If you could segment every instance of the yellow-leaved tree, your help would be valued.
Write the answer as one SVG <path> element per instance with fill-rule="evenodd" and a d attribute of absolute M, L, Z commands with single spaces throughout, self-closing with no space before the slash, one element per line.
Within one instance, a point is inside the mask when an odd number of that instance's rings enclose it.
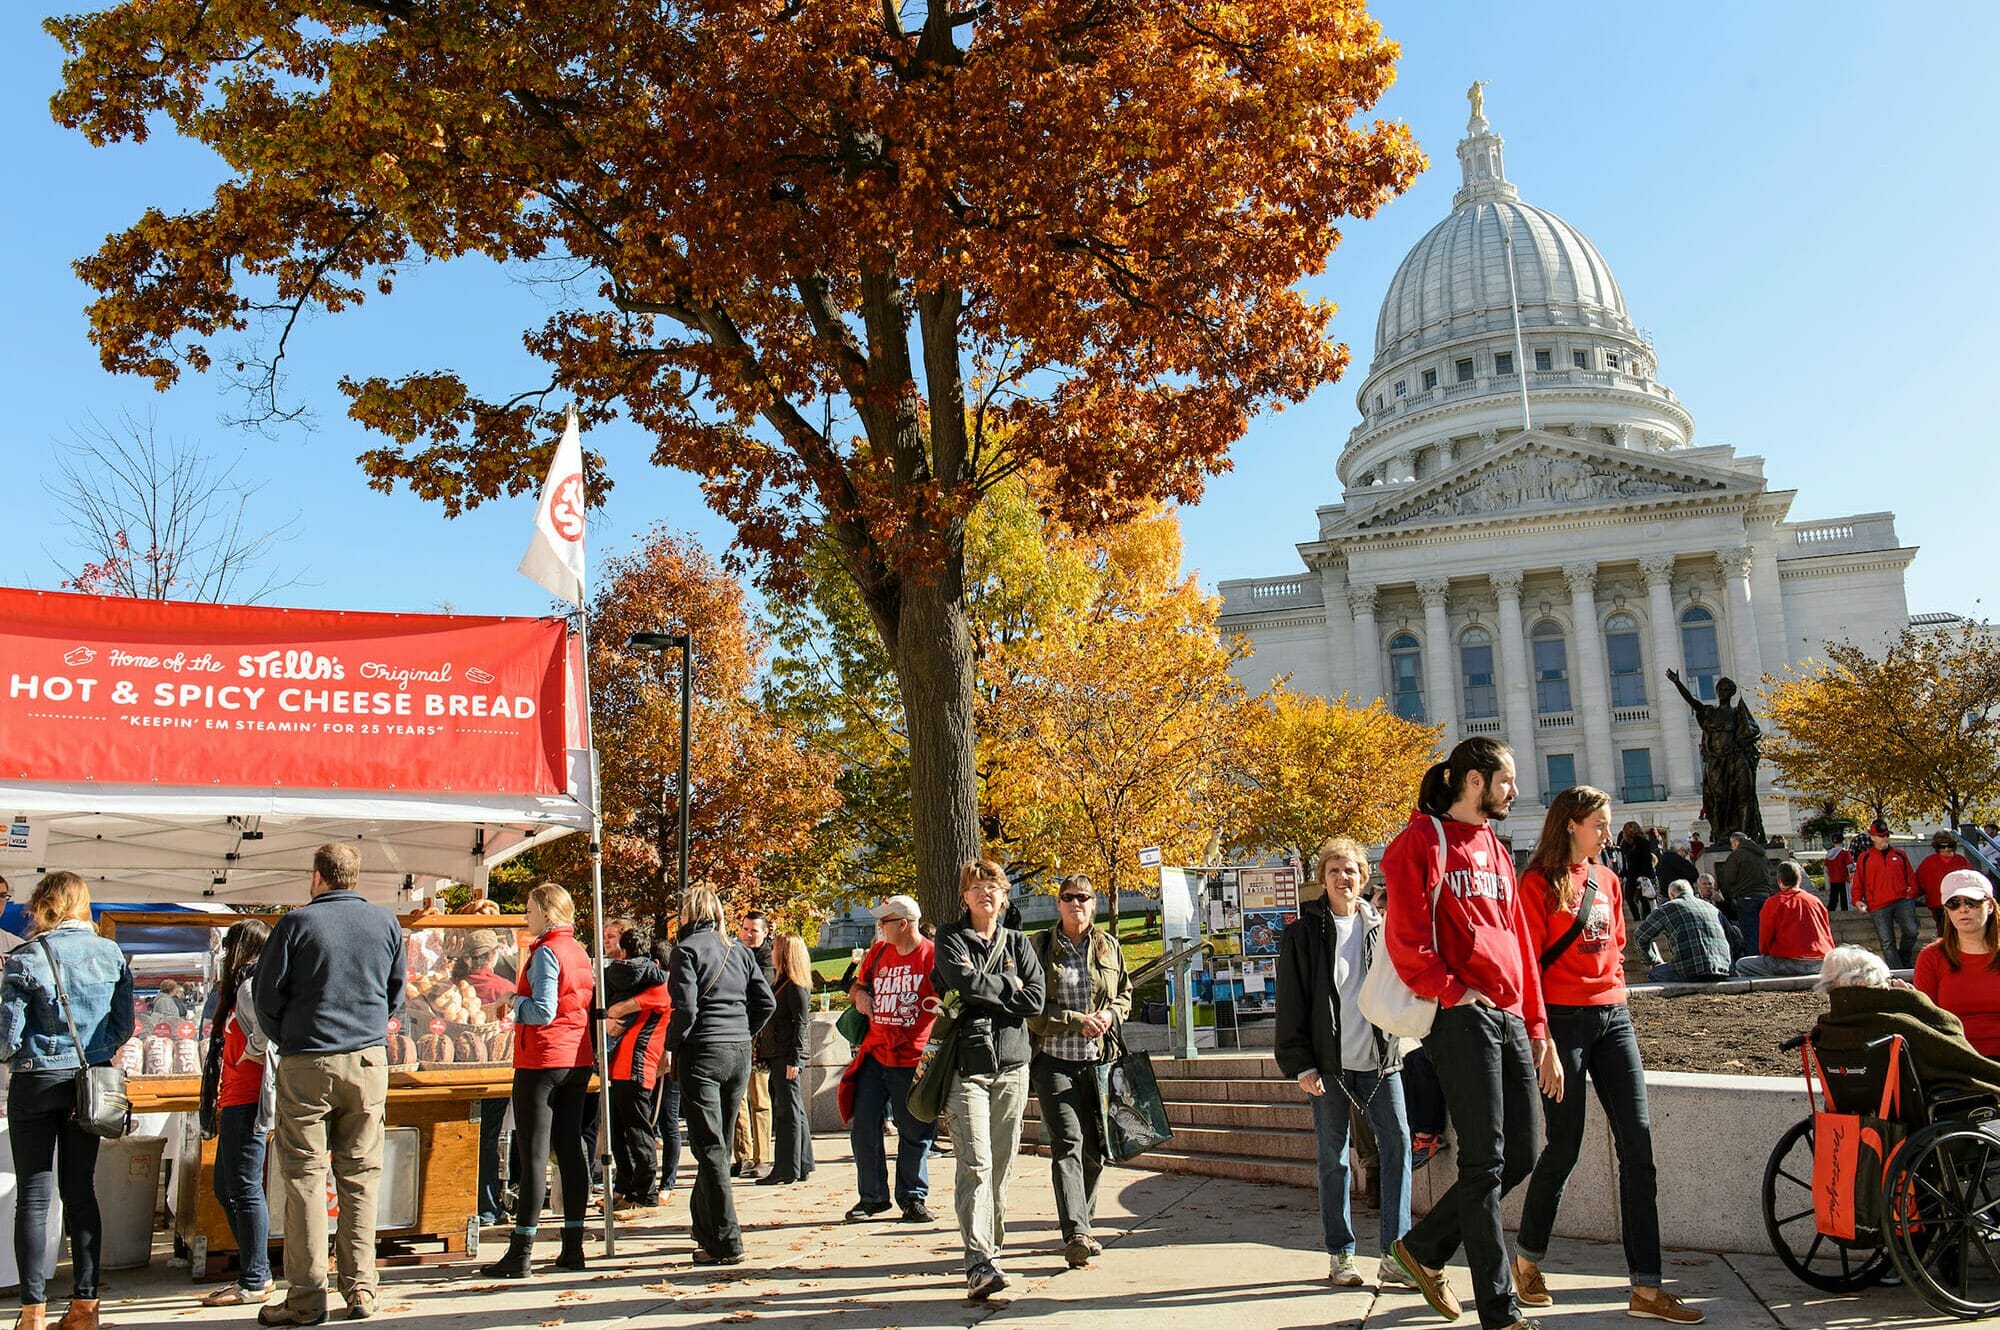
<path fill-rule="evenodd" d="M 1303 861 L 1329 836 L 1350 836 L 1366 845 L 1389 837 L 1413 805 L 1422 774 L 1435 757 L 1441 727 L 1417 723 L 1394 714 L 1380 700 L 1366 707 L 1295 693 L 1279 685 L 1249 706 L 1238 768 L 1244 784 L 1240 827 L 1232 843 L 1243 851 L 1296 851 Z"/>
<path fill-rule="evenodd" d="M 1090 874 L 1117 916 L 1120 892 L 1136 881 L 1140 848 L 1158 846 L 1167 862 L 1197 862 L 1208 842 L 1231 827 L 1240 788 L 1232 773 L 1245 714 L 1243 693 L 1228 668 L 1247 648 L 1223 641 L 1217 630 L 1218 602 L 1180 572 L 1181 543 L 1177 515 L 1158 508 L 1134 521 L 1088 537 L 1049 535 L 1049 559 L 1058 566 L 1078 558 L 1090 573 L 1090 596 L 1072 615 L 1039 615 L 1037 630 L 987 654 L 982 667 L 990 694 L 982 754 L 986 808 L 1014 857 Z"/>
<path fill-rule="evenodd" d="M 1872 653 L 1852 643 L 1828 644 L 1823 659 L 1808 662 L 1761 690 L 1767 713 L 1779 732 L 1764 748 L 1785 784 L 1814 803 L 1830 801 L 1849 815 L 1909 820 L 1940 817 L 1952 824 L 1991 813 L 2000 794 L 2000 644 L 1981 626 L 1968 624 L 1954 631 L 1908 629 L 1881 651 Z"/>

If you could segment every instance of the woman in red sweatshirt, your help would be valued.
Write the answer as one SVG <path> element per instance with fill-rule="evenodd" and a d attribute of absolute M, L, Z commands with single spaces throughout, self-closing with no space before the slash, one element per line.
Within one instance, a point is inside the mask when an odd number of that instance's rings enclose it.
<path fill-rule="evenodd" d="M 1936 1004 L 1960 1017 L 1967 1041 L 1984 1057 L 2000 1058 L 2000 915 L 1996 915 L 1992 885 L 1975 869 L 1952 870 L 1940 884 L 1950 926 L 1945 935 L 1919 952 L 1914 969 L 1913 986 Z"/>
<path fill-rule="evenodd" d="M 1432 1030 L 1422 1041 L 1440 1081 L 1459 1144 L 1457 1181 L 1391 1249 L 1395 1259 L 1438 1315 L 1455 1320 L 1462 1310 L 1440 1271 L 1463 1242 L 1482 1330 L 1523 1326 L 1508 1271 L 1500 1208 L 1502 1194 L 1528 1175 L 1535 1158 L 1537 1082 L 1559 1094 L 1561 1072 L 1549 1051 L 1540 979 L 1508 852 L 1491 825 L 1506 816 L 1516 795 L 1514 760 L 1507 746 L 1483 735 L 1464 740 L 1426 773 L 1411 822 L 1386 849 L 1381 866 L 1388 893 L 1385 938 L 1388 955 L 1411 992 L 1439 1003 Z"/>
<path fill-rule="evenodd" d="M 1640 1053 L 1627 1005 L 1624 960 L 1626 937 L 1620 878 L 1595 862 L 1611 839 L 1610 795 L 1589 786 L 1576 786 L 1554 796 L 1520 888 L 1528 930 L 1539 959 L 1551 1041 L 1562 1069 L 1562 1083 L 1543 1103 L 1547 1142 L 1529 1181 L 1519 1228 L 1513 1275 L 1521 1304 L 1542 1308 L 1554 1303 L 1541 1271 L 1563 1192 L 1579 1157 L 1587 1104 L 1580 1084 L 1587 1075 L 1607 1115 L 1618 1161 L 1621 1232 L 1631 1285 L 1628 1316 L 1697 1325 L 1706 1317 L 1661 1288 L 1662 1260 L 1649 1105 Z"/>

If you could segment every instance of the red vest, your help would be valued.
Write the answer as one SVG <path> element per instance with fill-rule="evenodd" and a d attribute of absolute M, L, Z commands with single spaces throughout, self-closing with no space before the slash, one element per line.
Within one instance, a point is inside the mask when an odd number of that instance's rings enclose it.
<path fill-rule="evenodd" d="M 535 953 L 547 948 L 559 964 L 558 997 L 554 1018 L 546 1025 L 516 1024 L 514 1066 L 527 1069 L 564 1068 L 592 1065 L 594 1058 L 589 1019 L 594 980 L 591 958 L 575 940 L 570 926 L 549 928 L 522 959 L 516 987 L 517 994 L 529 994 L 529 969 Z"/>
<path fill-rule="evenodd" d="M 641 1090 L 651 1087 L 661 1067 L 667 1029 L 671 1013 L 671 1004 L 666 985 L 660 984 L 636 994 L 638 1009 L 610 1056 L 611 1079 L 635 1081 Z"/>

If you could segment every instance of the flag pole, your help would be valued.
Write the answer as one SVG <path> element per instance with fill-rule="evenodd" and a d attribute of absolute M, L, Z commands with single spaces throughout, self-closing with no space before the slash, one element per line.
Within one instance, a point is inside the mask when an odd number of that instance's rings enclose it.
<path fill-rule="evenodd" d="M 1532 429 L 1528 391 L 1529 367 L 1525 358 L 1525 348 L 1514 260 L 1514 244 L 1510 222 L 1504 215 L 1500 217 L 1503 232 L 1503 244 L 1509 282 L 1510 300 L 1515 346 L 1515 361 L 1520 391 L 1523 428 L 1524 433 Z"/>
<path fill-rule="evenodd" d="M 594 702 L 590 682 L 591 653 L 588 614 L 587 570 L 579 589 L 579 633 L 585 707 L 584 738 L 589 763 L 591 824 L 589 850 L 592 884 L 592 922 L 597 935 L 588 953 L 593 957 L 595 1018 L 592 1023 L 594 1034 L 594 1057 L 598 1090 L 598 1147 L 602 1193 L 604 1256 L 608 1259 L 616 1257 L 616 1225 L 613 1200 L 615 1182 L 612 1149 L 608 1039 L 608 1021 L 604 1014 L 606 987 L 604 948 L 605 910 L 602 865 L 602 808 L 599 756 L 594 737 Z M 571 424 L 577 420 L 574 405 L 570 409 Z"/>

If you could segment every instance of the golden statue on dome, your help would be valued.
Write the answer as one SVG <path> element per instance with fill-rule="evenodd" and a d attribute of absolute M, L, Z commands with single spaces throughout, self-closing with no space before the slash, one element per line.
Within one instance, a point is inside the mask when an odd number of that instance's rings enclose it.
<path fill-rule="evenodd" d="M 1483 110 L 1485 81 L 1473 81 L 1466 94 L 1470 103 L 1472 120 L 1479 121 L 1484 119 Z"/>

